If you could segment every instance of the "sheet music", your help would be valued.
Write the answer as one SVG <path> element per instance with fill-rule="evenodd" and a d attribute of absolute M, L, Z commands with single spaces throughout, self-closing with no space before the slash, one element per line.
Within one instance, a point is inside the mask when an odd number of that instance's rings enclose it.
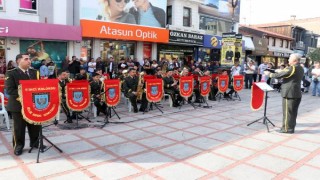
<path fill-rule="evenodd" d="M 274 89 L 265 82 L 259 82 L 255 84 L 262 90 L 265 91 L 273 91 Z"/>

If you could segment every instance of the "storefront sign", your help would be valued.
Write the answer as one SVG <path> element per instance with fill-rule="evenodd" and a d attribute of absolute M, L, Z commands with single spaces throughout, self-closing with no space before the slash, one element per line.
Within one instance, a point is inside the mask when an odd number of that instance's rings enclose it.
<path fill-rule="evenodd" d="M 0 19 L 0 36 L 8 37 L 12 37 L 37 39 L 58 40 L 62 40 L 79 41 L 82 39 L 81 34 L 81 28 L 77 26 L 60 25 L 54 24 L 41 23 L 22 21 Z"/>
<path fill-rule="evenodd" d="M 191 33 L 179 31 L 170 30 L 169 38 L 169 42 L 172 43 L 184 44 L 191 45 L 196 45 L 203 46 L 204 36 L 205 35 L 199 34 Z"/>
<path fill-rule="evenodd" d="M 206 48 L 208 48 L 221 49 L 222 43 L 222 37 L 220 36 L 204 35 L 204 45 L 202 45 Z"/>
<path fill-rule="evenodd" d="M 87 20 L 81 20 L 82 34 L 83 38 L 84 37 L 105 38 L 110 39 L 133 40 L 136 41 L 155 42 L 168 43 L 168 37 L 169 31 L 166 29 L 147 27 L 132 25 L 115 23 L 107 22 L 103 22 Z"/>
<path fill-rule="evenodd" d="M 277 52 L 273 52 L 274 56 L 283 57 L 288 57 L 291 55 L 289 53 Z"/>
<path fill-rule="evenodd" d="M 9 32 L 9 27 L 4 27 L 0 26 L 0 34 L 8 34 Z"/>

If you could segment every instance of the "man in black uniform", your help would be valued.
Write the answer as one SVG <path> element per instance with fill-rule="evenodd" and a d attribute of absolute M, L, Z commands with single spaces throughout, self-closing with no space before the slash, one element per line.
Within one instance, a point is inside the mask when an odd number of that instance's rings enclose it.
<path fill-rule="evenodd" d="M 100 79 L 101 75 L 97 73 L 93 72 L 92 75 L 92 79 L 93 79 L 91 83 L 90 82 L 91 92 L 91 97 L 93 98 L 94 104 L 97 108 L 97 115 L 101 114 L 99 113 L 101 112 L 106 115 L 106 106 L 105 102 L 102 102 L 102 98 L 104 90 L 104 85 Z"/>
<path fill-rule="evenodd" d="M 75 79 L 76 80 L 89 80 L 89 78 L 88 74 L 87 74 L 85 69 L 84 68 L 80 68 L 80 73 L 76 74 Z"/>
<path fill-rule="evenodd" d="M 215 85 L 216 83 L 216 79 L 212 79 L 212 78 L 211 74 L 209 70 L 208 70 L 204 72 L 204 76 L 209 76 L 211 80 L 211 84 L 210 88 L 211 88 L 208 99 L 214 101 L 216 101 L 216 95 L 218 91 L 218 89 Z"/>
<path fill-rule="evenodd" d="M 69 84 L 69 81 L 67 77 L 67 73 L 66 70 L 59 70 L 58 73 L 58 77 L 57 79 L 59 80 L 59 84 L 61 88 L 61 106 L 67 118 L 67 121 L 65 122 L 72 123 L 72 119 L 70 111 L 68 107 L 67 108 L 66 99 L 66 92 L 65 88 L 67 84 L 68 82 Z"/>
<path fill-rule="evenodd" d="M 279 71 L 275 73 L 270 73 L 270 71 L 264 71 L 265 75 L 271 78 L 276 78 L 278 79 L 283 78 L 281 89 L 281 95 L 283 98 L 282 104 L 283 106 L 283 122 L 282 127 L 280 131 L 282 133 L 290 133 L 290 134 L 294 133 L 298 111 L 299 105 L 301 101 L 302 94 L 301 93 L 301 82 L 303 78 L 304 74 L 304 69 L 299 65 L 300 56 L 297 54 L 291 54 L 289 60 L 289 66 L 284 69 Z"/>
<path fill-rule="evenodd" d="M 227 51 L 226 50 L 225 59 L 228 61 L 232 61 L 232 59 L 234 56 L 234 51 L 233 53 L 232 48 L 230 45 Z"/>
<path fill-rule="evenodd" d="M 136 75 L 136 70 L 132 68 L 131 68 L 128 70 L 129 76 L 125 78 L 123 85 L 125 96 L 128 97 L 134 109 L 134 113 L 136 113 L 138 112 L 137 103 L 137 91 L 139 78 Z M 141 103 L 140 109 L 139 110 L 144 112 L 147 107 L 148 103 L 146 99 L 146 95 L 147 94 L 143 93 Z"/>
<path fill-rule="evenodd" d="M 7 92 L 10 96 L 8 101 L 7 110 L 11 112 L 13 119 L 13 140 L 14 154 L 18 156 L 21 155 L 25 144 L 25 129 L 27 125 L 30 141 L 30 147 L 35 144 L 36 149 L 39 145 L 39 142 L 37 142 L 38 136 L 39 136 L 40 126 L 31 124 L 27 122 L 23 119 L 22 112 L 22 108 L 20 100 L 18 93 L 19 80 L 26 80 L 33 79 L 31 80 L 39 79 L 39 75 L 37 71 L 33 69 L 30 69 L 31 63 L 30 58 L 28 54 L 19 54 L 16 56 L 16 60 L 18 67 L 14 69 L 7 71 L 5 84 Z"/>
<path fill-rule="evenodd" d="M 179 95 L 179 91 L 177 87 L 178 83 L 178 81 L 175 81 L 173 77 L 172 78 L 173 71 L 172 69 L 168 69 L 167 72 L 167 76 L 163 78 L 164 85 L 164 89 L 165 93 L 170 95 L 173 102 L 173 107 L 177 107 L 179 106 L 178 99 L 176 96 L 178 93 Z"/>

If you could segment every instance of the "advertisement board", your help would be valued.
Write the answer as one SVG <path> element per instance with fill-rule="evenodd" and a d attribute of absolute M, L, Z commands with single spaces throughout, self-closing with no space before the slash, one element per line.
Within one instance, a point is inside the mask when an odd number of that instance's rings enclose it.
<path fill-rule="evenodd" d="M 28 40 L 20 40 L 20 53 L 29 53 L 32 61 L 32 67 L 36 69 L 39 69 L 41 65 L 41 60 L 53 61 L 56 66 L 60 69 L 62 65 L 62 61 L 67 55 L 67 42 L 46 41 Z"/>
<path fill-rule="evenodd" d="M 224 33 L 222 36 L 222 45 L 223 43 L 221 50 L 221 65 L 225 65 L 230 66 L 234 64 L 235 55 L 235 51 L 236 35 L 235 33 Z"/>
<path fill-rule="evenodd" d="M 166 0 L 80 0 L 80 19 L 93 20 L 98 20 L 106 22 L 110 22 L 130 24 L 154 27 L 163 28 L 165 27 L 167 2 Z"/>

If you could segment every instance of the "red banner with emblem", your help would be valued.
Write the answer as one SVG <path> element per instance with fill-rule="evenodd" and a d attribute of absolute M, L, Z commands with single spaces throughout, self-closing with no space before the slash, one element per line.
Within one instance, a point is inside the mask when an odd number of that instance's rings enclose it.
<path fill-rule="evenodd" d="M 9 96 L 6 91 L 4 83 L 5 83 L 5 80 L 0 80 L 0 92 L 4 94 L 4 105 L 7 105 Z M 0 103 L 3 103 L 1 101 L 1 97 L 0 99 Z"/>
<path fill-rule="evenodd" d="M 191 96 L 193 92 L 194 86 L 193 88 L 194 82 L 193 76 L 182 76 L 184 77 L 180 77 L 179 84 L 180 95 L 185 98 L 187 98 Z"/>
<path fill-rule="evenodd" d="M 211 89 L 211 77 L 209 76 L 203 76 L 199 78 L 200 88 L 200 92 L 201 96 L 206 96 L 210 93 Z"/>
<path fill-rule="evenodd" d="M 146 81 L 146 97 L 149 102 L 160 102 L 163 96 L 164 92 L 163 80 L 161 79 L 149 79 L 147 80 Z"/>
<path fill-rule="evenodd" d="M 242 90 L 243 89 L 244 81 L 244 76 L 242 75 L 237 75 L 233 76 L 233 87 L 236 92 L 238 92 Z"/>
<path fill-rule="evenodd" d="M 257 83 L 253 83 L 252 85 L 251 94 L 251 107 L 253 111 L 257 111 L 258 110 L 263 106 L 264 98 L 265 95 L 263 90 L 260 89 L 256 84 Z"/>
<path fill-rule="evenodd" d="M 113 107 L 119 104 L 120 100 L 121 87 L 121 83 L 119 79 L 109 79 L 104 81 L 105 87 L 105 97 L 107 106 L 112 107 Z"/>
<path fill-rule="evenodd" d="M 49 79 L 45 80 L 20 80 L 20 85 L 18 89 L 19 97 L 22 107 L 22 115 L 26 121 L 32 124 L 42 124 L 54 120 L 56 116 L 60 111 L 60 97 L 61 95 L 59 87 L 58 80 L 56 79 Z"/>
<path fill-rule="evenodd" d="M 219 75 L 218 78 L 218 90 L 222 93 L 226 92 L 228 90 L 229 82 L 229 76 L 227 75 Z"/>
<path fill-rule="evenodd" d="M 86 109 L 90 106 L 90 89 L 89 82 L 85 80 L 75 80 L 77 81 L 72 81 L 72 83 L 67 83 L 67 84 L 65 88 L 66 96 L 66 103 L 69 109 L 73 111 L 82 111 Z"/>

